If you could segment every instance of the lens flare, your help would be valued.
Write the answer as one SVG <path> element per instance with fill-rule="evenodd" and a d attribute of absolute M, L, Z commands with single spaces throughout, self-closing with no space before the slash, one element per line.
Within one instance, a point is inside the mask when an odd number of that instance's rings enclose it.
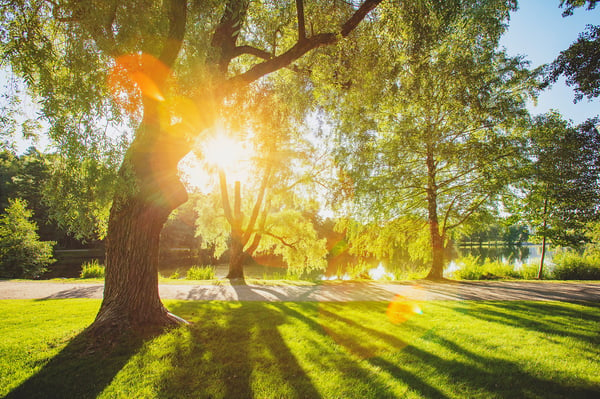
<path fill-rule="evenodd" d="M 396 295 L 393 299 L 388 306 L 386 314 L 388 318 L 392 323 L 397 324 L 403 323 L 409 319 L 414 315 L 423 313 L 418 303 L 414 300 L 401 295 Z"/>
<path fill-rule="evenodd" d="M 115 64 L 111 69 L 108 76 L 108 85 L 114 100 L 128 112 L 133 113 L 140 109 L 142 102 L 142 95 L 160 102 L 166 100 L 157 83 L 163 81 L 170 75 L 170 70 L 160 61 L 151 55 L 143 53 L 121 55 L 115 59 Z"/>
<path fill-rule="evenodd" d="M 196 134 L 201 129 L 202 125 L 200 118 L 200 111 L 193 101 L 185 97 L 169 97 L 159 104 L 159 116 L 161 129 L 171 136 L 178 138 L 182 138 L 188 136 Z"/>

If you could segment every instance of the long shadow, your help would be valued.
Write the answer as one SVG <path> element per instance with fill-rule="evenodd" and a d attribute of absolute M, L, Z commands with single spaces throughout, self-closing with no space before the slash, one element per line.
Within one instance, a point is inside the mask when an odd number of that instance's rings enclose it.
<path fill-rule="evenodd" d="M 79 287 L 61 291 L 42 299 L 42 300 L 51 299 L 57 299 L 80 298 L 102 298 L 102 295 L 104 288 L 103 286 L 93 286 L 89 287 Z"/>
<path fill-rule="evenodd" d="M 193 303 L 178 302 L 169 307 L 173 312 L 184 314 L 193 313 L 199 321 L 188 328 L 188 333 L 179 336 L 172 350 L 174 354 L 169 370 L 158 383 L 161 391 L 159 398 L 177 392 L 179 397 L 207 397 L 240 398 L 269 397 L 269 387 L 277 386 L 280 392 L 285 392 L 284 397 L 320 398 L 321 396 L 291 351 L 278 329 L 285 321 L 285 316 L 276 308 L 265 302 L 246 302 L 212 303 L 206 307 Z M 209 312 L 216 307 L 222 307 L 217 319 Z"/>
<path fill-rule="evenodd" d="M 356 397 L 356 392 L 365 392 L 359 397 L 382 398 L 398 397 L 393 391 L 367 363 L 337 346 L 324 327 L 318 303 L 252 302 L 214 302 L 202 304 L 195 302 L 175 302 L 169 306 L 171 311 L 199 321 L 190 327 L 183 329 L 169 350 L 170 366 L 155 385 L 159 387 L 158 397 L 211 397 L 234 398 L 273 397 L 298 398 L 344 397 Z M 322 373 L 330 373 L 334 380 L 344 381 L 343 386 L 333 387 L 322 379 Z M 395 344 L 399 341 L 393 336 L 385 337 Z M 320 378 L 319 390 L 312 378 Z M 422 391 L 431 392 L 425 386 L 421 381 Z M 290 332 L 297 329 L 297 334 L 290 336 Z"/>
<path fill-rule="evenodd" d="M 69 342 L 64 348 L 35 374 L 9 393 L 5 398 L 16 399 L 34 399 L 95 398 L 110 384 L 114 377 L 122 368 L 143 343 L 142 339 L 132 338 L 114 348 L 94 349 L 89 345 L 92 339 L 85 330 Z"/>
<path fill-rule="evenodd" d="M 425 341 L 431 341 L 450 352 L 453 356 L 442 356 L 427 350 L 420 345 L 411 345 L 406 347 L 397 355 L 392 355 L 393 361 L 385 353 L 381 356 L 374 356 L 367 359 L 369 363 L 408 385 L 410 389 L 425 397 L 438 398 L 446 398 L 450 394 L 437 389 L 437 385 L 447 386 L 452 389 L 453 396 L 461 394 L 455 389 L 464 390 L 464 394 L 478 392 L 490 397 L 512 398 L 516 397 L 597 398 L 600 394 L 600 387 L 589 386 L 589 382 L 585 382 L 553 380 L 552 377 L 539 377 L 524 369 L 516 362 L 496 356 L 492 353 L 480 354 L 467 349 L 459 343 L 439 335 L 434 329 L 429 331 L 421 338 Z M 319 312 L 343 325 L 337 329 L 352 331 L 361 330 L 365 335 L 376 337 L 390 345 L 398 347 L 398 339 L 385 332 L 380 331 L 329 311 L 322 310 Z M 545 325 L 545 332 L 552 334 L 564 334 L 562 328 L 554 329 L 549 325 Z M 429 370 L 432 382 L 435 379 L 448 381 L 434 384 L 427 378 L 421 377 L 423 370 Z M 477 317 L 490 310 L 476 308 L 471 315 Z M 515 320 L 515 326 L 529 321 L 529 319 Z M 506 314 L 504 318 L 506 322 L 511 315 Z M 540 310 L 544 310 L 544 304 L 540 304 Z M 552 307 L 548 307 L 545 312 L 550 312 Z M 356 342 L 349 345 L 362 345 Z M 353 336 L 361 336 L 355 332 Z"/>
<path fill-rule="evenodd" d="M 326 320 L 322 320 L 324 310 L 316 303 L 310 303 L 315 313 L 313 318 L 293 308 L 295 304 L 281 303 L 282 302 L 269 305 L 277 309 L 289 319 L 295 319 L 310 328 L 311 332 L 323 336 L 327 336 L 335 342 L 343 347 L 348 352 L 340 351 L 333 345 L 323 346 L 317 342 L 307 341 L 305 355 L 308 361 L 324 370 L 333 369 L 344 376 L 341 378 L 346 386 L 364 386 L 364 391 L 369 393 L 364 397 L 379 398 L 392 398 L 396 396 L 387 385 L 382 383 L 374 373 L 365 369 L 361 363 L 363 359 L 357 359 L 349 354 L 351 353 L 361 355 L 362 351 L 356 349 L 362 346 L 355 342 L 350 344 L 346 339 L 339 340 L 326 325 Z M 334 397 L 344 397 L 344 387 L 340 387 Z M 317 318 L 321 318 L 318 323 Z"/>
<path fill-rule="evenodd" d="M 410 371 L 404 369 L 378 356 L 369 356 L 365 357 L 369 363 L 387 372 L 395 378 L 407 384 L 410 390 L 417 392 L 424 397 L 429 398 L 443 399 L 448 398 L 445 394 Z M 397 337 L 391 334 L 369 327 L 358 322 L 323 309 L 319 312 L 328 318 L 333 319 L 344 324 L 347 330 L 361 330 L 371 336 L 375 337 L 384 342 L 388 346 L 399 351 L 407 347 L 409 345 Z M 361 343 L 356 341 L 352 342 L 352 338 L 341 341 L 349 350 L 360 355 L 373 354 L 369 349 L 364 347 L 365 343 Z"/>
<path fill-rule="evenodd" d="M 544 300 L 570 302 L 600 301 L 600 287 L 594 284 L 579 284 L 545 283 L 511 282 L 460 281 L 444 281 L 444 284 L 434 283 L 422 280 L 421 284 L 430 292 L 445 296 L 449 299 L 476 300 L 524 300 L 532 300 L 537 301 Z"/>
<path fill-rule="evenodd" d="M 599 391 L 593 388 L 575 387 L 548 379 L 540 378 L 518 368 L 516 364 L 506 360 L 487 356 L 480 356 L 484 366 L 476 366 L 467 362 L 445 359 L 412 345 L 403 352 L 403 360 L 407 363 L 417 363 L 422 368 L 430 369 L 433 375 L 440 375 L 451 383 L 450 387 L 456 387 L 467 392 L 475 392 L 484 393 L 484 396 L 512 399 L 516 397 L 563 398 L 598 398 Z M 403 380 L 426 397 L 443 398 L 448 396 L 427 384 L 423 385 L 421 380 L 415 380 L 414 375 L 408 370 L 401 369 L 398 364 L 382 358 L 374 358 L 369 361 L 395 377 Z M 454 395 L 460 396 L 460 392 L 453 391 Z M 461 347 L 453 344 L 454 350 Z M 478 356 L 471 353 L 470 356 Z"/>
<path fill-rule="evenodd" d="M 542 302 L 537 302 L 524 304 L 520 302 L 504 302 L 500 303 L 487 303 L 476 308 L 471 315 L 480 319 L 535 331 L 553 335 L 567 336 L 596 345 L 600 344 L 600 329 L 596 326 L 600 326 L 600 313 L 595 313 L 587 309 L 581 309 L 576 312 L 556 304 L 550 304 Z M 585 306 L 596 310 L 600 309 L 600 303 L 588 303 Z M 557 317 L 567 318 L 572 324 L 566 324 L 553 320 Z M 590 330 L 585 328 L 585 323 L 597 327 Z"/>

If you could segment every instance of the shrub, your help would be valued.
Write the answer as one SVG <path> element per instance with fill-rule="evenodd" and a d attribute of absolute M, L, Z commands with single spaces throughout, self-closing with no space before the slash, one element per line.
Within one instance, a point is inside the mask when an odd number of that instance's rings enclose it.
<path fill-rule="evenodd" d="M 5 210 L 5 214 L 0 216 L 0 277 L 15 278 L 33 278 L 38 277 L 46 270 L 46 266 L 54 262 L 53 255 L 53 248 L 54 242 L 48 241 L 40 241 L 37 232 L 37 225 L 28 219 L 33 215 L 27 207 L 27 201 L 20 199 L 10 199 L 9 206 Z"/>
<path fill-rule="evenodd" d="M 509 278 L 519 278 L 520 276 L 518 271 L 514 270 L 513 266 L 501 261 L 492 261 L 486 258 L 484 262 L 481 262 L 478 256 L 469 255 L 458 259 L 455 261 L 459 268 L 453 273 L 453 277 L 462 280 L 489 280 Z"/>
<path fill-rule="evenodd" d="M 80 278 L 104 278 L 105 274 L 105 266 L 100 264 L 97 259 L 93 260 L 82 264 L 82 270 L 80 274 Z"/>
<path fill-rule="evenodd" d="M 193 266 L 187 271 L 186 280 L 209 280 L 215 278 L 215 269 L 211 266 Z"/>
<path fill-rule="evenodd" d="M 555 279 L 566 280 L 600 280 L 600 253 L 597 251 L 587 251 L 581 254 L 572 250 L 568 250 L 555 254 L 553 261 L 555 264 L 552 274 Z"/>
<path fill-rule="evenodd" d="M 532 264 L 523 264 L 521 268 L 518 271 L 522 279 L 531 280 L 537 278 L 539 270 L 539 264 L 535 264 L 531 263 Z M 545 278 L 549 277 L 548 268 L 545 263 L 541 278 Z"/>

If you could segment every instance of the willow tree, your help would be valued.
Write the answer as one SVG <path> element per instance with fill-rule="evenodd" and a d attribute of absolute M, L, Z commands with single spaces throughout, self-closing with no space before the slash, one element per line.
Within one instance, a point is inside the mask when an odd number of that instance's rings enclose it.
<path fill-rule="evenodd" d="M 296 69 L 293 63 L 312 50 L 335 43 L 348 36 L 381 0 L 366 0 L 359 4 L 345 2 L 292 0 L 279 2 L 239 0 L 217 1 L 156 0 L 124 1 L 15 0 L 1 2 L 1 34 L 3 58 L 9 62 L 14 72 L 22 76 L 41 101 L 43 114 L 50 121 L 52 138 L 75 156 L 91 148 L 101 155 L 107 138 L 115 135 L 102 127 L 115 121 L 132 124 L 134 132 L 124 153 L 108 223 L 104 299 L 91 331 L 95 334 L 173 325 L 180 320 L 166 310 L 159 298 L 157 272 L 159 234 L 168 215 L 188 198 L 178 175 L 178 163 L 195 146 L 195 139 L 211 126 L 224 101 L 265 76 L 283 68 Z"/>
<path fill-rule="evenodd" d="M 311 220 L 303 214 L 312 196 L 306 192 L 313 190 L 315 185 L 322 183 L 319 178 L 326 168 L 326 164 L 312 143 L 305 136 L 308 132 L 303 120 L 306 115 L 307 107 L 292 107 L 278 89 L 261 87 L 261 93 L 252 93 L 240 103 L 228 105 L 225 119 L 220 134 L 207 141 L 198 155 L 208 172 L 212 173 L 218 183 L 213 185 L 212 192 L 200 198 L 197 203 L 199 211 L 197 234 L 203 237 L 203 246 L 215 249 L 214 256 L 218 258 L 227 250 L 229 251 L 228 279 L 244 279 L 244 263 L 256 254 L 280 255 L 288 267 L 289 272 L 298 274 L 326 267 L 325 257 L 327 253 L 324 240 L 319 240 Z"/>
<path fill-rule="evenodd" d="M 516 6 L 513 1 L 494 0 L 482 1 L 450 1 L 420 0 L 389 8 L 382 5 L 381 20 L 384 25 L 377 46 L 385 49 L 386 56 L 377 60 L 358 78 L 354 72 L 359 66 L 349 64 L 346 76 L 341 76 L 342 90 L 346 94 L 338 109 L 338 158 L 353 183 L 354 201 L 360 212 L 367 212 L 373 219 L 388 222 L 410 215 L 420 217 L 428 223 L 432 266 L 427 277 L 435 279 L 442 278 L 445 259 L 444 251 L 450 232 L 491 201 L 505 183 L 518 151 L 519 122 L 528 118 L 524 103 L 538 84 L 522 59 L 509 57 L 497 47 L 510 11 Z M 339 51 L 356 52 L 350 43 Z"/>

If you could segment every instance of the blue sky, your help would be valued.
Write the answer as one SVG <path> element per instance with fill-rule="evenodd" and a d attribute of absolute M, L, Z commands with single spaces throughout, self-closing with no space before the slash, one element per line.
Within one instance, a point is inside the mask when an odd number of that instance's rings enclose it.
<path fill-rule="evenodd" d="M 584 31 L 587 24 L 600 24 L 600 6 L 594 10 L 588 11 L 584 8 L 576 9 L 573 16 L 562 17 L 562 9 L 558 8 L 559 0 L 519 0 L 519 9 L 511 15 L 508 32 L 504 36 L 501 43 L 507 50 L 510 55 L 525 55 L 533 67 L 552 62 L 562 50 L 566 49 L 572 43 L 577 40 L 579 34 Z M 586 98 L 573 105 L 574 91 L 565 85 L 563 79 L 540 95 L 537 106 L 531 106 L 530 111 L 534 114 L 544 113 L 551 109 L 557 109 L 566 119 L 571 119 L 576 123 L 580 123 L 589 118 L 600 114 L 600 99 L 596 99 L 590 102 Z"/>

